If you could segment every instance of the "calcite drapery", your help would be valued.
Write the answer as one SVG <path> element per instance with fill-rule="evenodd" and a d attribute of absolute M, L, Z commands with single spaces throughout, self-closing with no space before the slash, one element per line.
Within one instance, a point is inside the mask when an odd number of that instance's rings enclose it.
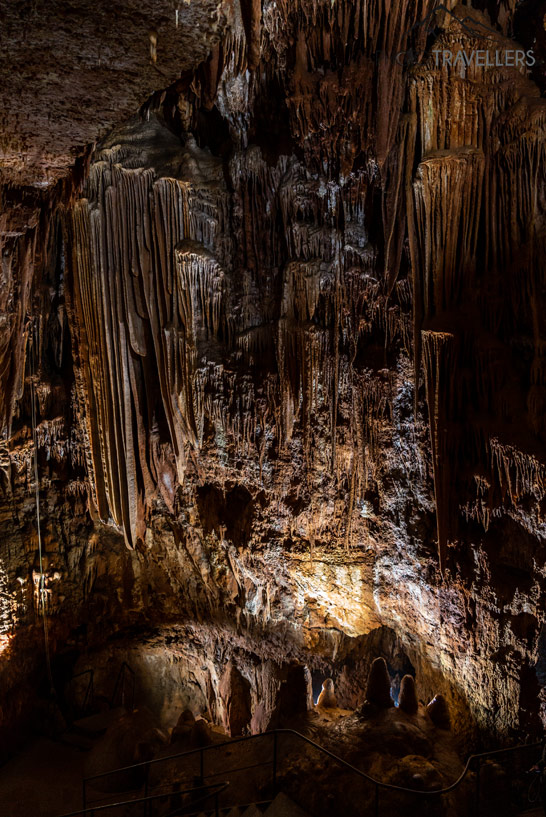
<path fill-rule="evenodd" d="M 213 245 L 216 230 L 224 232 L 218 163 L 210 162 L 208 187 L 202 188 L 197 202 L 190 181 L 168 175 L 157 179 L 153 170 L 119 166 L 120 149 L 104 150 L 105 161 L 94 164 L 86 191 L 93 208 L 83 198 L 74 209 L 75 283 L 75 310 L 81 317 L 79 325 L 85 383 L 81 389 L 93 455 L 94 493 L 99 514 L 122 528 L 131 547 L 144 535 L 144 495 L 150 499 L 158 489 L 171 510 L 176 482 L 182 482 L 186 461 L 185 443 L 195 444 L 198 437 L 196 407 L 190 385 L 200 333 L 218 333 L 222 271 L 207 248 Z M 177 148 L 177 141 L 164 139 L 162 161 Z M 168 425 L 168 442 L 160 440 L 159 424 Z"/>

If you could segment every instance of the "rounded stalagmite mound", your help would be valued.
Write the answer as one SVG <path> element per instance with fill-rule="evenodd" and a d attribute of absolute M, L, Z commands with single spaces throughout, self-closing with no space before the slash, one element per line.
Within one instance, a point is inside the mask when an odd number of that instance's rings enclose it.
<path fill-rule="evenodd" d="M 187 709 L 182 712 L 179 718 L 176 725 L 173 730 L 171 737 L 171 744 L 183 741 L 190 738 L 195 722 L 195 718 L 191 710 Z"/>
<path fill-rule="evenodd" d="M 448 705 L 445 697 L 441 694 L 437 694 L 430 702 L 427 706 L 427 712 L 435 726 L 442 729 L 450 729 L 451 725 L 451 720 Z"/>
<path fill-rule="evenodd" d="M 207 721 L 201 718 L 194 722 L 190 735 L 190 744 L 192 748 L 201 748 L 209 745 L 213 743 L 211 731 L 207 722 Z"/>
<path fill-rule="evenodd" d="M 391 695 L 391 684 L 387 666 L 385 659 L 381 657 L 375 659 L 372 663 L 368 679 L 366 694 L 366 701 L 375 705 L 381 708 L 388 708 L 393 706 L 394 702 Z"/>
<path fill-rule="evenodd" d="M 399 703 L 399 708 L 405 712 L 412 715 L 417 713 L 419 704 L 417 694 L 416 686 L 414 678 L 410 675 L 405 675 L 402 679 L 400 688 Z"/>
<path fill-rule="evenodd" d="M 317 704 L 318 707 L 327 708 L 337 708 L 337 699 L 334 690 L 334 683 L 331 678 L 327 678 L 322 685 L 322 690 L 319 696 Z"/>

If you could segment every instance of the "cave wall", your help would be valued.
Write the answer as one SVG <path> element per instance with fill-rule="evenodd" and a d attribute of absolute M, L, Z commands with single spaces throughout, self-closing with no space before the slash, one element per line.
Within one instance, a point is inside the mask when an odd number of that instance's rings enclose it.
<path fill-rule="evenodd" d="M 426 691 L 447 694 L 465 736 L 474 728 L 506 737 L 540 729 L 542 686 L 536 672 L 543 615 L 545 474 L 544 437 L 544 104 L 539 70 L 437 67 L 433 48 L 514 48 L 514 3 L 483 10 L 447 3 L 466 27 L 449 15 L 434 15 L 434 31 L 418 25 L 435 8 L 431 2 L 394 4 L 385 15 L 381 2 L 283 2 L 235 2 L 225 9 L 227 29 L 205 62 L 150 99 L 138 115 L 113 131 L 54 193 L 5 190 L 1 371 L 3 530 L 3 675 L 9 688 L 32 668 L 17 657 L 40 638 L 36 593 L 36 539 L 33 527 L 29 378 L 36 369 L 48 615 L 55 653 L 67 637 L 79 649 L 96 646 L 115 629 L 167 621 L 230 621 L 240 633 L 257 632 L 294 652 L 334 663 L 344 638 L 358 639 L 388 626 L 399 638 Z"/>

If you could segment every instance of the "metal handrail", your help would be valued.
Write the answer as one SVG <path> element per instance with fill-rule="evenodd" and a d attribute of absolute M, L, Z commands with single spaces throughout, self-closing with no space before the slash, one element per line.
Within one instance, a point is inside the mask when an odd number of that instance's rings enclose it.
<path fill-rule="evenodd" d="M 69 683 L 70 686 L 76 679 L 89 674 L 89 679 L 84 696 L 82 705 L 80 708 L 81 712 L 85 713 L 89 702 L 93 700 L 94 696 L 94 668 L 90 668 L 71 676 Z"/>
<path fill-rule="evenodd" d="M 154 764 L 193 755 L 202 755 L 206 752 L 248 741 L 274 736 L 276 745 L 276 736 L 280 734 L 290 734 L 302 740 L 375 786 L 384 789 L 422 796 L 437 796 L 449 793 L 459 786 L 468 773 L 473 762 L 487 758 L 520 750 L 541 747 L 543 742 L 538 742 L 473 754 L 469 756 L 462 772 L 456 780 L 448 786 L 440 789 L 424 790 L 404 787 L 378 780 L 364 772 L 304 735 L 292 729 L 276 729 L 255 735 L 244 736 L 228 741 L 149 760 L 94 775 L 84 778 L 84 788 L 89 781 L 101 778 L 116 773 L 126 772 L 141 767 L 149 767 Z M 276 751 L 273 763 L 276 767 Z"/>
<path fill-rule="evenodd" d="M 123 661 L 118 672 L 112 695 L 108 702 L 111 709 L 115 708 L 116 700 L 120 695 L 120 704 L 124 706 L 126 678 L 128 672 L 131 677 L 131 704 L 130 709 L 134 710 L 135 692 L 135 672 L 127 662 Z M 82 704 L 80 708 L 81 712 L 85 713 L 89 704 L 94 699 L 94 668 L 89 668 L 72 676 L 69 682 L 71 685 L 76 679 L 89 674 L 89 680 L 85 692 Z"/>
<path fill-rule="evenodd" d="M 542 746 L 542 742 L 530 744 L 523 744 L 503 749 L 494 750 L 487 752 L 473 754 L 469 756 L 463 770 L 458 779 L 448 786 L 441 789 L 429 790 L 422 790 L 403 787 L 381 781 L 371 777 L 342 759 L 333 753 L 303 735 L 292 730 L 275 730 L 283 732 L 293 732 L 302 739 L 340 763 L 348 767 L 369 781 L 382 788 L 414 794 L 421 795 L 441 795 L 446 794 L 452 791 L 460 785 L 467 774 L 473 761 L 491 757 L 495 755 L 504 754 L 524 749 L 536 748 Z"/>
<path fill-rule="evenodd" d="M 84 782 L 86 782 L 111 775 L 117 773 L 125 772 L 182 757 L 201 754 L 201 753 L 252 740 L 257 740 L 279 732 L 292 732 L 297 735 L 301 734 L 291 730 L 272 730 L 263 733 L 239 737 L 231 740 L 194 749 L 162 757 L 153 758 L 153 759 L 106 771 L 84 778 Z"/>
<path fill-rule="evenodd" d="M 250 802 L 242 804 L 238 804 L 235 806 L 222 806 L 222 809 L 227 811 L 233 809 L 238 809 L 241 814 L 244 814 L 244 811 L 250 807 L 254 806 L 264 813 L 267 806 L 271 805 L 272 801 L 270 799 L 254 802 Z M 184 817 L 199 817 L 203 812 L 201 810 L 189 813 L 185 813 Z M 173 817 L 172 813 L 165 817 Z"/>
<path fill-rule="evenodd" d="M 206 794 L 193 803 L 187 805 L 192 806 L 204 801 L 213 796 L 216 798 L 215 811 L 218 816 L 218 796 L 230 786 L 229 781 L 224 781 L 219 783 L 194 787 L 180 791 L 163 792 L 159 794 L 112 803 L 97 805 L 90 805 L 79 810 L 62 815 L 59 817 L 78 817 L 82 815 L 94 814 L 94 812 L 130 805 L 149 802 L 172 795 L 178 796 L 206 790 Z M 211 791 L 211 789 L 216 789 L 216 791 Z"/>
<path fill-rule="evenodd" d="M 116 699 L 121 689 L 121 698 L 120 702 L 123 707 L 124 705 L 125 679 L 127 671 L 131 676 L 131 680 L 132 684 L 131 689 L 131 712 L 134 708 L 135 692 L 135 673 L 131 666 L 125 661 L 123 661 L 118 672 L 112 696 L 110 700 L 110 708 L 115 708 Z"/>

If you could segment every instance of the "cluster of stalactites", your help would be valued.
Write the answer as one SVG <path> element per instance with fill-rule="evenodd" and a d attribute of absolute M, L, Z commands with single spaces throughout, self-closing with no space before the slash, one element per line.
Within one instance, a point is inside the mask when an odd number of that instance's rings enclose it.
<path fill-rule="evenodd" d="M 382 165 L 394 141 L 403 99 L 403 66 L 397 55 L 407 49 L 410 39 L 412 47 L 423 47 L 426 36 L 426 27 L 415 27 L 416 21 L 424 19 L 434 6 L 432 0 L 404 1 L 392 7 L 383 0 L 358 0 L 354 3 L 333 3 L 329 0 L 266 2 L 255 0 L 238 0 L 229 5 L 226 35 L 195 74 L 187 95 L 179 106 L 188 125 L 192 117 L 186 113 L 188 105 L 210 109 L 214 104 L 229 124 L 233 141 L 240 148 L 246 148 L 255 105 L 270 92 L 271 85 L 282 88 L 288 109 L 290 135 L 303 147 L 307 163 L 331 165 L 344 174 L 351 170 L 355 157 L 362 153 L 374 153 Z M 289 47 L 289 43 L 295 43 L 295 65 Z M 380 109 L 374 111 L 373 98 Z"/>
<path fill-rule="evenodd" d="M 0 326 L 0 433 L 3 439 L 9 439 L 17 403 L 23 396 L 28 334 L 28 320 L 32 310 L 32 288 L 35 271 L 35 261 L 39 239 L 39 210 L 29 212 L 23 208 L 6 208 L 0 215 L 0 254 L 1 260 L 0 314 L 3 320 Z"/>
<path fill-rule="evenodd" d="M 498 499 L 509 494 L 509 503 L 516 506 L 521 493 L 511 488 L 515 476 L 534 469 L 526 453 L 516 452 L 511 440 L 498 444 L 491 438 L 491 424 L 508 428 L 523 411 L 513 401 L 518 386 L 509 379 L 507 339 L 515 334 L 517 322 L 532 328 L 535 351 L 527 404 L 529 429 L 546 440 L 544 413 L 546 406 L 545 323 L 539 279 L 545 239 L 537 227 L 546 208 L 544 193 L 546 177 L 545 146 L 546 104 L 521 67 L 483 66 L 474 61 L 462 71 L 461 65 L 435 65 L 444 55 L 486 48 L 503 52 L 516 46 L 500 35 L 486 39 L 472 36 L 454 20 L 445 17 L 440 35 L 419 64 L 408 72 L 408 114 L 401 119 L 396 146 L 389 158 L 385 204 L 385 222 L 389 241 L 386 256 L 387 272 L 394 281 L 400 252 L 395 227 L 405 213 L 407 219 L 414 301 L 413 341 L 416 384 L 424 370 L 434 468 L 440 562 L 445 567 L 448 539 L 458 535 L 454 511 L 458 506 L 448 486 L 457 484 L 457 463 L 468 462 L 490 486 L 470 480 L 467 488 L 477 488 L 476 499 L 465 504 L 463 513 L 487 526 Z M 467 408 L 461 401 L 462 394 L 475 395 L 472 430 L 468 427 Z M 490 21 L 472 9 L 468 25 L 476 30 Z M 540 504 L 540 481 L 534 480 L 532 494 Z M 499 299 L 503 295 L 510 308 L 500 308 Z M 492 453 L 502 449 L 502 467 L 498 468 L 499 457 Z"/>
<path fill-rule="evenodd" d="M 94 500 L 102 519 L 112 519 L 124 532 L 131 547 L 144 535 L 146 504 L 158 491 L 171 509 L 177 482 L 183 480 L 187 445 L 195 445 L 199 434 L 191 386 L 195 363 L 195 346 L 197 334 L 217 331 L 219 323 L 222 271 L 206 247 L 217 243 L 217 233 L 224 234 L 222 206 L 212 186 L 196 193 L 188 182 L 171 178 L 156 178 L 152 170 L 127 169 L 102 161 L 92 166 L 87 192 L 91 199 L 82 199 L 73 210 L 75 297 L 84 380 L 79 383 L 81 400 L 86 407 L 86 419 L 92 462 Z M 167 439 L 158 431 L 165 422 L 170 433 Z"/>

